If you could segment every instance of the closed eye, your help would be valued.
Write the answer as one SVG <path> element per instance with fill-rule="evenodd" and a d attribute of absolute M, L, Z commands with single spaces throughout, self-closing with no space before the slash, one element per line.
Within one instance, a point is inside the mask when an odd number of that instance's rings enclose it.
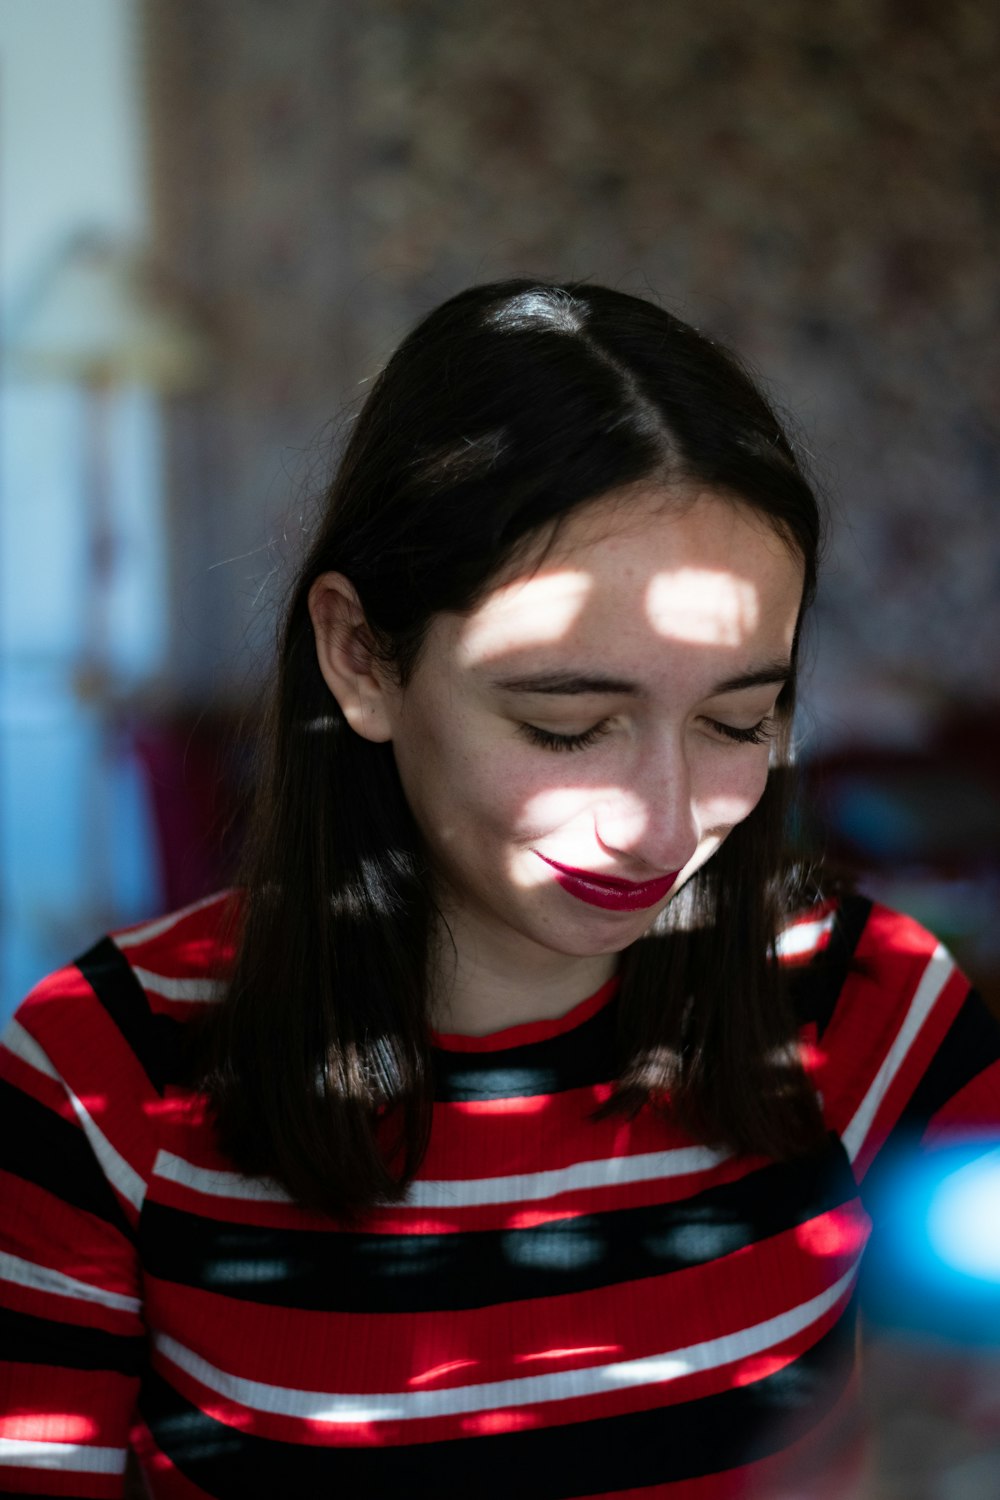
<path fill-rule="evenodd" d="M 569 751 L 585 749 L 594 744 L 610 730 L 612 720 L 604 719 L 588 729 L 575 734 L 562 734 L 525 722 L 517 724 L 517 732 L 534 745 L 554 751 Z M 705 721 L 713 731 L 727 741 L 736 744 L 760 745 L 772 739 L 779 729 L 778 721 L 773 716 L 765 716 L 757 724 L 747 727 L 733 726 L 710 718 Z"/>
<path fill-rule="evenodd" d="M 586 730 L 576 734 L 559 734 L 522 721 L 517 727 L 517 731 L 532 744 L 554 751 L 568 751 L 584 749 L 598 741 L 610 728 L 611 720 L 605 719 Z"/>
<path fill-rule="evenodd" d="M 713 730 L 729 741 L 739 744 L 763 744 L 774 737 L 779 727 L 777 720 L 770 716 L 766 716 L 755 725 L 746 728 L 726 724 L 712 719 L 706 721 Z"/>

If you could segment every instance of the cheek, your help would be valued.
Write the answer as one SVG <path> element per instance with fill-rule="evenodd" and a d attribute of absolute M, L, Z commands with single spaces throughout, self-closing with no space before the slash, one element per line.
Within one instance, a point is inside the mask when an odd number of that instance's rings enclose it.
<path fill-rule="evenodd" d="M 394 757 L 404 794 L 421 832 L 431 845 L 451 842 L 459 832 L 459 810 L 462 799 L 458 790 L 464 781 L 461 773 L 462 755 L 453 738 L 440 735 L 435 725 L 418 723 L 411 717 L 404 733 L 398 733 L 393 742 Z"/>
<path fill-rule="evenodd" d="M 542 832 L 564 827 L 580 814 L 611 803 L 622 813 L 642 819 L 646 810 L 640 799 L 616 785 L 588 786 L 583 784 L 539 787 L 536 782 L 524 789 L 519 824 L 525 832 Z"/>
<path fill-rule="evenodd" d="M 421 731 L 395 743 L 396 762 L 404 792 L 421 831 L 432 848 L 442 849 L 460 843 L 467 856 L 485 841 L 503 836 L 519 824 L 527 796 L 523 773 L 519 777 L 506 747 L 472 733 L 454 716 L 448 722 L 448 734 L 441 734 L 437 726 L 442 720 L 420 726 Z"/>
<path fill-rule="evenodd" d="M 740 822 L 750 814 L 762 796 L 767 782 L 769 762 L 768 747 L 754 747 L 754 752 L 738 752 L 732 756 L 730 763 L 713 764 L 710 772 L 706 770 L 699 785 L 696 800 L 705 827 L 731 827 Z"/>

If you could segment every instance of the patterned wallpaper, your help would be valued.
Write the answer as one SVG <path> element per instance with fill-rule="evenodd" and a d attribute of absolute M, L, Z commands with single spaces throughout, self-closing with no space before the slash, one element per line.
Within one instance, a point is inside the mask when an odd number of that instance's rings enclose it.
<path fill-rule="evenodd" d="M 247 620 L 263 619 L 340 425 L 371 373 L 416 316 L 463 284 L 508 273 L 589 277 L 658 296 L 675 311 L 737 344 L 791 414 L 831 496 L 836 528 L 822 600 L 817 672 L 835 718 L 947 693 L 1000 698 L 1000 341 L 1000 113 L 997 109 L 1000 9 L 984 0 L 616 0 L 147 0 L 149 73 L 161 251 L 210 313 L 224 361 L 217 391 L 174 415 L 173 488 L 183 564 L 181 677 L 240 687 Z"/>

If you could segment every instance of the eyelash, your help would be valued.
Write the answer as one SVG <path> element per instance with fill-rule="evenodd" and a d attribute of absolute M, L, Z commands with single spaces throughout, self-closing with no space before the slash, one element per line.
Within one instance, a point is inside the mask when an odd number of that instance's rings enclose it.
<path fill-rule="evenodd" d="M 771 716 L 766 716 L 755 725 L 748 728 L 741 728 L 722 724 L 717 721 L 709 721 L 714 729 L 718 731 L 726 738 L 735 743 L 759 745 L 774 737 L 778 728 L 778 722 Z"/>
<path fill-rule="evenodd" d="M 610 720 L 603 720 L 587 730 L 575 735 L 561 735 L 522 721 L 518 726 L 518 731 L 533 744 L 554 751 L 570 751 L 588 748 L 605 735 L 610 727 Z M 706 721 L 725 739 L 736 744 L 763 744 L 774 736 L 777 730 L 777 721 L 772 717 L 766 717 L 750 728 L 738 728 L 710 719 Z"/>
<path fill-rule="evenodd" d="M 518 729 L 530 742 L 543 748 L 556 751 L 569 751 L 587 748 L 603 736 L 610 727 L 610 721 L 603 720 L 589 729 L 575 735 L 561 735 L 528 723 L 519 724 Z"/>

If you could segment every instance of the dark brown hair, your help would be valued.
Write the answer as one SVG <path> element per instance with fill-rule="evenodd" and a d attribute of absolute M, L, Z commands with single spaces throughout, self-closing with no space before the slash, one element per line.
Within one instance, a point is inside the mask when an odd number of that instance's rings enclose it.
<path fill-rule="evenodd" d="M 391 744 L 374 744 L 352 732 L 320 674 L 306 599 L 317 576 L 335 570 L 353 580 L 379 651 L 406 684 L 434 615 L 471 608 L 512 555 L 586 502 L 652 476 L 665 487 L 695 483 L 730 495 L 763 515 L 804 562 L 804 610 L 814 593 L 820 522 L 815 496 L 774 413 L 739 362 L 722 347 L 650 302 L 595 285 L 566 286 L 514 281 L 471 288 L 434 311 L 403 342 L 370 391 L 327 497 L 324 518 L 294 587 L 284 626 L 244 873 L 239 949 L 227 993 L 205 1034 L 204 1075 L 224 1144 L 244 1171 L 272 1175 L 303 1204 L 346 1217 L 401 1195 L 425 1154 L 433 1102 L 425 993 L 434 896 L 419 835 L 400 786 Z M 708 1141 L 781 1157 L 811 1148 L 822 1130 L 817 1104 L 796 1058 L 794 1019 L 774 959 L 776 930 L 790 903 L 784 860 L 786 775 L 778 764 L 758 805 L 620 961 L 618 1084 L 606 1109 L 633 1112 L 649 1101 Z M 795 676 L 779 695 L 777 761 L 786 760 Z"/>

